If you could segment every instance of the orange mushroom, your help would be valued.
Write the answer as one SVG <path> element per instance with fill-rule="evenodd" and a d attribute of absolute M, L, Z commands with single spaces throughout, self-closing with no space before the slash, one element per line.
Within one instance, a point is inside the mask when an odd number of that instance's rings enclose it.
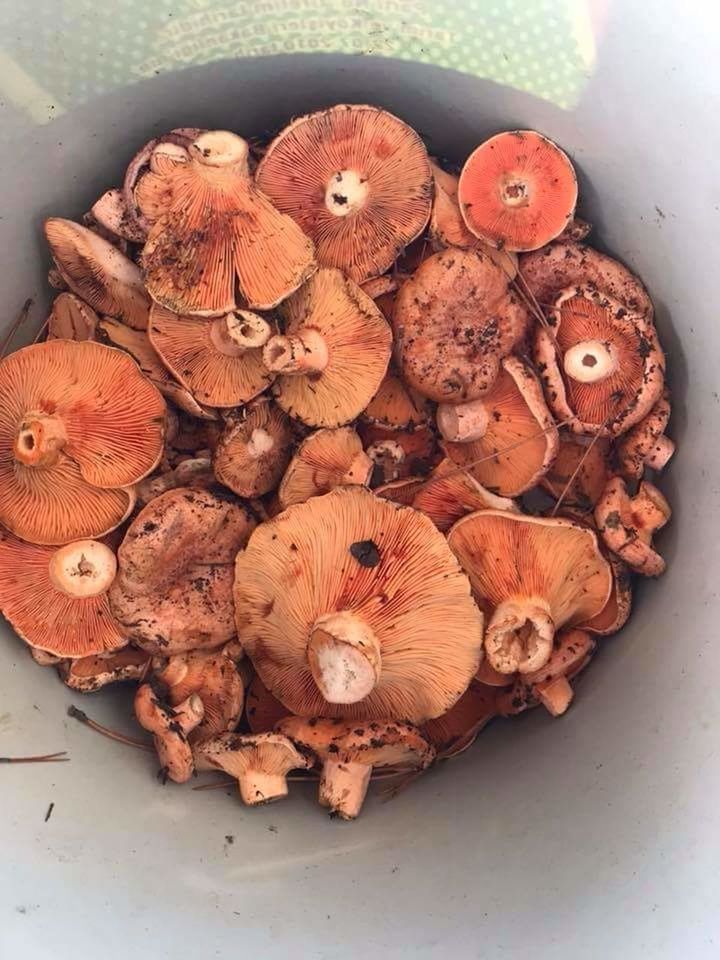
<path fill-rule="evenodd" d="M 78 341 L 96 339 L 95 334 L 98 321 L 98 317 L 94 310 L 79 297 L 69 292 L 63 292 L 58 295 L 53 302 L 48 320 L 47 333 L 47 340 L 60 339 L 68 339 Z"/>
<path fill-rule="evenodd" d="M 423 231 L 431 211 L 432 179 L 427 153 L 419 135 L 399 119 L 378 107 L 342 104 L 292 121 L 268 147 L 255 175 L 258 186 L 282 212 L 290 215 L 317 244 L 317 255 L 320 265 L 339 268 L 357 283 L 384 273 L 395 261 L 401 251 Z"/>
<path fill-rule="evenodd" d="M 446 458 L 433 471 L 430 476 L 415 493 L 412 503 L 413 507 L 429 516 L 438 529 L 445 533 L 458 520 L 467 514 L 478 510 L 489 509 L 518 512 L 518 508 L 512 500 L 497 495 L 484 487 L 467 472 Z"/>
<path fill-rule="evenodd" d="M 571 626 L 597 615 L 606 605 L 612 586 L 612 574 L 608 563 L 601 553 L 594 532 L 564 519 L 547 519 L 480 510 L 458 521 L 448 535 L 448 543 L 470 578 L 477 602 L 490 617 L 484 640 L 484 647 L 491 666 L 500 673 L 533 673 L 545 665 L 551 656 L 555 632 L 566 625 Z"/>
<path fill-rule="evenodd" d="M 622 477 L 612 477 L 606 486 L 595 508 L 595 519 L 600 535 L 609 549 L 619 556 L 631 569 L 645 576 L 658 576 L 664 572 L 666 565 L 664 560 L 653 548 L 651 543 L 654 533 L 665 525 L 671 517 L 672 510 L 666 499 L 656 487 L 647 481 L 641 482 L 636 495 L 632 498 Z"/>
<path fill-rule="evenodd" d="M 458 188 L 458 201 L 467 228 L 474 235 L 499 249 L 514 251 L 530 251 L 540 248 L 563 232 L 574 215 L 578 191 L 576 175 L 571 162 L 563 151 L 547 138 L 532 130 L 517 130 L 497 134 L 476 148 L 467 159 L 461 173 Z"/>
<path fill-rule="evenodd" d="M 26 543 L 7 533 L 0 533 L 0 609 L 20 637 L 33 648 L 64 658 L 79 658 L 115 650 L 125 645 L 126 641 L 110 610 L 108 592 L 116 571 L 116 559 L 112 551 L 100 541 L 82 540 L 57 548 Z"/>
<path fill-rule="evenodd" d="M 497 688 L 481 683 L 474 678 L 465 692 L 453 707 L 445 714 L 424 724 L 420 731 L 436 750 L 438 759 L 445 759 L 457 755 L 470 747 L 484 727 L 497 715 Z"/>
<path fill-rule="evenodd" d="M 602 611 L 593 617 L 579 624 L 580 629 L 602 636 L 607 636 L 618 632 L 625 624 L 630 616 L 632 604 L 632 575 L 627 565 L 612 553 L 608 553 L 607 558 L 613 572 L 613 588 L 606 604 Z"/>
<path fill-rule="evenodd" d="M 143 680 L 151 665 L 151 655 L 128 645 L 118 650 L 107 653 L 86 656 L 81 658 L 64 660 L 58 666 L 58 672 L 64 683 L 72 689 L 85 693 L 92 693 L 110 684 L 121 682 Z"/>
<path fill-rule="evenodd" d="M 274 378 L 264 366 L 262 356 L 263 341 L 256 345 L 258 338 L 254 330 L 248 335 L 242 333 L 243 325 L 238 325 L 236 315 L 231 314 L 213 319 L 177 315 L 156 304 L 151 308 L 148 332 L 150 341 L 162 361 L 177 381 L 189 391 L 198 403 L 211 407 L 234 407 L 248 402 L 266 389 Z M 267 325 L 268 336 L 271 328 Z"/>
<path fill-rule="evenodd" d="M 548 321 L 551 327 L 537 326 L 535 338 L 535 361 L 541 373 L 549 406 L 559 420 L 571 419 L 570 429 L 577 433 L 599 433 L 605 436 L 618 436 L 644 418 L 662 394 L 664 382 L 664 355 L 652 323 L 631 312 L 617 300 L 591 286 L 572 287 L 560 293 Z"/>
<path fill-rule="evenodd" d="M 366 453 L 375 465 L 370 485 L 386 483 L 416 475 L 427 475 L 443 457 L 434 431 L 429 424 L 421 424 L 416 427 L 411 425 L 408 429 L 397 429 L 367 424 L 360 422 L 358 426 L 358 432 L 364 444 Z"/>
<path fill-rule="evenodd" d="M 91 341 L 54 340 L 25 347 L 0 361 L 0 523 L 17 535 L 32 542 L 50 544 L 86 537 L 99 537 L 120 524 L 132 508 L 135 496 L 128 488 L 153 470 L 162 455 L 166 406 L 157 389 L 143 377 L 132 359 L 122 352 Z"/>
<path fill-rule="evenodd" d="M 294 439 L 288 418 L 277 406 L 266 401 L 260 401 L 247 408 L 242 419 L 228 421 L 218 441 L 213 458 L 213 466 L 216 478 L 239 496 L 252 498 L 265 495 L 276 488 L 290 460 Z"/>
<path fill-rule="evenodd" d="M 389 371 L 382 381 L 376 393 L 367 405 L 361 416 L 363 422 L 392 431 L 413 430 L 420 425 L 428 422 L 430 415 L 430 405 L 424 397 L 407 387 L 396 373 Z"/>
<path fill-rule="evenodd" d="M 420 477 L 409 477 L 407 478 L 389 482 L 375 488 L 373 492 L 378 496 L 404 506 L 411 506 L 417 491 L 425 485 L 427 479 Z"/>
<path fill-rule="evenodd" d="M 175 468 L 163 471 L 158 477 L 154 475 L 143 480 L 135 487 L 138 503 L 142 506 L 169 490 L 185 487 L 195 489 L 207 489 L 216 485 L 216 480 L 213 470 L 211 461 L 209 457 L 183 459 Z"/>
<path fill-rule="evenodd" d="M 187 736 L 202 722 L 204 711 L 203 703 L 199 696 L 192 695 L 174 708 L 162 702 L 150 684 L 143 684 L 138 688 L 134 703 L 135 714 L 139 724 L 153 735 L 154 745 L 161 764 L 161 772 L 171 780 L 178 783 L 188 782 L 194 771 L 194 758 Z"/>
<path fill-rule="evenodd" d="M 339 428 L 319 430 L 311 434 L 300 444 L 287 469 L 278 490 L 278 497 L 282 510 L 295 503 L 300 503 L 342 485 L 368 485 L 373 467 L 373 462 L 363 450 L 362 443 L 356 432 L 347 426 Z"/>
<path fill-rule="evenodd" d="M 45 221 L 45 232 L 56 267 L 69 289 L 98 312 L 119 318 L 135 329 L 146 329 L 150 300 L 144 287 L 140 269 L 109 242 L 85 227 L 68 220 L 52 218 Z"/>
<path fill-rule="evenodd" d="M 340 426 L 356 418 L 376 393 L 385 375 L 390 357 L 392 336 L 390 328 L 373 301 L 339 271 L 322 268 L 296 293 L 281 305 L 279 311 L 285 322 L 285 335 L 272 337 L 265 346 L 263 356 L 266 367 L 279 377 L 272 388 L 278 404 L 290 415 L 311 426 Z"/>
<path fill-rule="evenodd" d="M 456 405 L 440 404 L 437 411 L 438 428 L 446 441 L 444 447 L 448 457 L 458 465 L 467 467 L 469 473 L 489 490 L 507 497 L 514 497 L 532 488 L 550 468 L 558 452 L 558 431 L 545 402 L 541 384 L 529 364 L 518 357 L 506 357 L 502 362 L 499 375 L 492 387 L 479 399 Z"/>
<path fill-rule="evenodd" d="M 278 211 L 253 183 L 248 167 L 248 144 L 241 138 L 224 130 L 203 133 L 188 146 L 189 162 L 176 164 L 167 172 L 168 206 L 151 227 L 141 256 L 148 293 L 167 310 L 182 315 L 222 316 L 239 306 L 236 290 L 251 309 L 271 309 L 300 286 L 316 269 L 312 242 L 289 217 Z"/>
<path fill-rule="evenodd" d="M 616 447 L 616 456 L 620 472 L 626 479 L 637 480 L 641 478 L 646 466 L 659 472 L 663 469 L 674 453 L 675 445 L 665 434 L 671 411 L 669 394 L 666 390 L 646 416 L 622 437 Z"/>
<path fill-rule="evenodd" d="M 548 472 L 540 480 L 542 487 L 556 500 L 562 496 L 564 508 L 574 508 L 586 512 L 591 511 L 600 497 L 610 475 L 608 462 L 610 449 L 608 438 L 599 437 L 592 440 L 586 437 L 563 432 L 560 436 L 558 453 Z"/>
<path fill-rule="evenodd" d="M 359 487 L 341 487 L 291 508 L 259 526 L 236 562 L 235 600 L 238 635 L 264 684 L 287 708 L 299 715 L 366 719 L 396 717 L 420 722 L 446 712 L 464 691 L 478 666 L 483 620 L 470 596 L 468 584 L 442 536 L 422 513 L 392 504 Z"/>
<path fill-rule="evenodd" d="M 253 733 L 265 732 L 273 730 L 279 722 L 290 714 L 289 710 L 269 692 L 257 674 L 253 677 L 247 692 L 245 707 L 245 714 L 248 726 Z"/>
<path fill-rule="evenodd" d="M 457 403 L 476 399 L 489 390 L 498 375 L 501 361 L 524 336 L 529 317 L 525 308 L 510 289 L 506 275 L 487 255 L 477 251 L 464 251 L 452 249 L 436 254 L 424 261 L 414 275 L 402 285 L 396 297 L 393 318 L 396 356 L 406 382 L 425 396 L 438 402 Z"/>

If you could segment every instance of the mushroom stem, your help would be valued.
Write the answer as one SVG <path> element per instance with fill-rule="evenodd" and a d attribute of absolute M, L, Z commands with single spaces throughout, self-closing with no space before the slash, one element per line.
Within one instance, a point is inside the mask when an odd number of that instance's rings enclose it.
<path fill-rule="evenodd" d="M 99 541 L 89 540 L 82 540 L 65 545 L 54 552 L 50 559 L 48 569 L 50 582 L 55 589 L 71 597 L 82 599 L 101 595 L 109 589 L 114 579 L 117 569 L 117 561 L 114 553 L 107 545 Z"/>
<path fill-rule="evenodd" d="M 349 610 L 325 615 L 319 618 L 312 628 L 307 649 L 307 657 L 310 669 L 316 684 L 324 698 L 330 703 L 339 704 L 356 703 L 364 699 L 374 688 L 379 680 L 381 668 L 381 655 L 379 642 L 369 626 Z"/>
<path fill-rule="evenodd" d="M 277 335 L 270 338 L 264 347 L 263 362 L 270 371 L 280 375 L 321 373 L 326 367 L 329 359 L 327 343 L 319 331 L 312 328 L 305 328 L 290 336 Z"/>
<path fill-rule="evenodd" d="M 617 371 L 617 359 L 607 342 L 594 339 L 578 342 L 566 351 L 563 360 L 564 369 L 566 374 L 573 379 L 582 383 L 595 383 L 607 378 Z"/>
<path fill-rule="evenodd" d="M 643 482 L 639 486 L 637 494 L 632 499 L 632 521 L 638 532 L 638 538 L 647 544 L 651 542 L 653 534 L 667 523 L 671 510 L 667 501 L 658 489 L 647 483 Z"/>
<path fill-rule="evenodd" d="M 660 435 L 657 439 L 645 460 L 647 466 L 657 471 L 661 471 L 667 464 L 675 452 L 675 443 L 664 435 Z"/>
<path fill-rule="evenodd" d="M 13 450 L 15 459 L 24 465 L 30 467 L 48 467 L 56 463 L 60 452 L 66 443 L 67 438 L 63 422 L 57 417 L 41 412 L 26 415 L 21 423 L 14 443 Z"/>
<path fill-rule="evenodd" d="M 278 773 L 270 773 L 256 769 L 250 768 L 238 777 L 238 783 L 242 800 L 245 804 L 253 806 L 267 804 L 286 797 L 288 793 L 287 775 Z"/>
<path fill-rule="evenodd" d="M 485 435 L 489 422 L 489 414 L 482 400 L 478 399 L 470 402 L 454 405 L 441 403 L 437 408 L 436 422 L 442 436 L 449 442 L 470 442 L 480 439 Z"/>
<path fill-rule="evenodd" d="M 275 440 L 269 432 L 262 428 L 258 427 L 253 430 L 246 446 L 246 450 L 249 456 L 253 458 L 258 458 L 270 452 L 273 448 L 275 444 Z"/>
<path fill-rule="evenodd" d="M 328 758 L 323 766 L 320 780 L 318 798 L 321 805 L 330 808 L 342 818 L 348 820 L 355 819 L 359 814 L 368 790 L 372 772 L 372 765 L 363 764 Z"/>
<path fill-rule="evenodd" d="M 366 450 L 371 462 L 382 468 L 385 483 L 397 480 L 400 475 L 400 468 L 405 460 L 405 452 L 400 443 L 394 440 L 382 440 L 372 443 Z"/>
<path fill-rule="evenodd" d="M 264 346 L 272 335 L 272 327 L 263 317 L 250 311 L 239 310 L 234 313 L 229 313 L 226 317 L 226 321 L 228 335 L 237 345 L 247 349 L 256 349 Z"/>
<path fill-rule="evenodd" d="M 360 451 L 355 457 L 342 477 L 341 483 L 345 485 L 367 485 L 373 470 L 373 461 L 369 455 L 364 451 Z"/>
<path fill-rule="evenodd" d="M 558 717 L 565 713 L 571 704 L 574 695 L 572 687 L 565 675 L 547 683 L 535 685 L 534 692 L 539 700 L 552 716 Z"/>
<path fill-rule="evenodd" d="M 369 192 L 369 186 L 367 177 L 363 177 L 359 171 L 352 169 L 344 169 L 336 172 L 330 179 L 327 185 L 325 197 L 325 206 L 330 213 L 339 217 L 344 217 L 361 209 L 366 205 Z"/>
<path fill-rule="evenodd" d="M 552 653 L 555 628 L 547 603 L 540 597 L 512 598 L 501 603 L 496 609 L 487 628 L 484 643 L 490 665 L 501 674 L 533 673 L 546 664 Z"/>

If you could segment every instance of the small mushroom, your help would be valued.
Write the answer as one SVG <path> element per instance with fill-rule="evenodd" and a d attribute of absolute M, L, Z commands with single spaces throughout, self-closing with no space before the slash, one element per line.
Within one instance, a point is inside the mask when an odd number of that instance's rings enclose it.
<path fill-rule="evenodd" d="M 490 390 L 478 399 L 456 405 L 440 404 L 437 411 L 437 425 L 446 442 L 444 447 L 448 457 L 459 466 L 467 466 L 468 472 L 481 484 L 500 495 L 507 497 L 517 496 L 535 486 L 551 466 L 558 452 L 558 431 L 545 402 L 542 387 L 535 373 L 526 361 L 514 356 L 503 359 L 498 377 Z"/>
<path fill-rule="evenodd" d="M 574 215 L 578 192 L 577 179 L 572 164 L 564 152 L 549 139 L 532 130 L 514 130 L 495 135 L 476 148 L 467 159 L 461 173 L 458 188 L 458 200 L 466 226 L 471 233 L 495 247 L 512 251 L 527 251 L 539 249 L 563 232 Z"/>
<path fill-rule="evenodd" d="M 150 684 L 141 684 L 136 694 L 134 704 L 136 719 L 142 727 L 152 733 L 156 751 L 161 764 L 161 770 L 171 780 L 177 783 L 187 782 L 192 776 L 194 769 L 194 759 L 188 736 L 202 721 L 204 712 L 203 703 L 199 696 L 193 694 L 174 708 L 162 702 L 157 696 Z"/>
<path fill-rule="evenodd" d="M 549 470 L 539 483 L 557 501 L 562 495 L 564 508 L 574 508 L 586 512 L 591 511 L 600 497 L 610 475 L 608 459 L 610 448 L 609 439 L 601 437 L 593 438 L 563 432 L 560 436 L 558 453 Z"/>
<path fill-rule="evenodd" d="M 674 453 L 675 445 L 665 434 L 671 411 L 669 394 L 666 390 L 646 416 L 622 437 L 616 447 L 616 456 L 620 472 L 627 480 L 640 480 L 646 466 L 657 471 L 663 470 Z"/>
<path fill-rule="evenodd" d="M 428 423 L 430 416 L 430 405 L 424 397 L 407 387 L 396 373 L 390 371 L 384 378 L 375 394 L 361 415 L 362 422 L 391 431 L 412 431 L 419 426 Z"/>
<path fill-rule="evenodd" d="M 273 491 L 277 486 L 286 469 L 291 457 L 294 439 L 289 421 L 285 413 L 272 403 L 262 400 L 247 408 L 241 419 L 228 421 L 218 441 L 213 457 L 213 467 L 218 481 L 242 497 L 259 497 Z"/>
<path fill-rule="evenodd" d="M 373 462 L 363 449 L 362 442 L 356 432 L 350 427 L 318 430 L 310 435 L 300 444 L 287 469 L 278 490 L 278 497 L 282 510 L 295 503 L 301 503 L 341 485 L 368 485 L 373 469 Z"/>
<path fill-rule="evenodd" d="M 445 714 L 424 724 L 421 730 L 422 734 L 436 750 L 438 759 L 446 759 L 457 755 L 471 746 L 484 727 L 498 714 L 497 703 L 498 691 L 496 687 L 487 685 L 474 678 L 465 692 L 453 707 Z M 506 684 L 508 678 L 504 677 Z"/>
<path fill-rule="evenodd" d="M 402 250 L 423 231 L 431 211 L 432 177 L 426 149 L 417 133 L 396 117 L 374 106 L 342 104 L 295 120 L 269 145 L 256 171 L 257 185 L 281 211 L 291 216 L 316 244 L 319 264 L 340 269 L 357 284 L 383 273 L 391 267 Z"/>
<path fill-rule="evenodd" d="M 119 318 L 133 328 L 141 330 L 147 327 L 150 301 L 144 286 L 140 269 L 109 242 L 87 228 L 71 221 L 57 218 L 50 218 L 45 223 L 45 234 L 56 266 L 69 289 L 99 313 Z"/>
<path fill-rule="evenodd" d="M 92 693 L 110 684 L 129 681 L 143 681 L 151 665 L 150 654 L 127 645 L 121 649 L 107 653 L 87 656 L 77 659 L 64 660 L 58 666 L 58 673 L 65 684 L 72 689 L 85 693 Z"/>
<path fill-rule="evenodd" d="M 373 301 L 338 270 L 320 269 L 301 289 L 282 304 L 278 310 L 285 322 L 285 335 L 272 337 L 265 346 L 263 356 L 266 367 L 278 377 L 273 388 L 278 404 L 291 416 L 311 426 L 340 426 L 356 418 L 376 393 L 385 375 L 390 357 L 392 336 L 390 328 Z"/>
<path fill-rule="evenodd" d="M 62 339 L 79 341 L 96 339 L 95 334 L 98 321 L 98 317 L 94 310 L 79 297 L 72 293 L 64 292 L 58 295 L 53 302 L 48 320 L 47 335 L 47 340 Z"/>
<path fill-rule="evenodd" d="M 249 508 L 231 496 L 204 490 L 179 488 L 167 492 L 150 501 L 133 520 L 118 551 L 118 573 L 110 593 L 111 607 L 127 638 L 141 648 L 156 655 L 167 656 L 195 649 L 216 647 L 234 636 L 232 590 L 234 558 L 246 541 L 256 521 Z"/>
<path fill-rule="evenodd" d="M 664 496 L 655 486 L 646 481 L 641 482 L 636 495 L 632 498 L 622 477 L 613 477 L 609 481 L 595 508 L 595 519 L 600 535 L 608 548 L 620 557 L 632 570 L 645 576 L 658 576 L 664 572 L 666 565 L 664 560 L 653 548 L 651 542 L 654 534 L 666 524 L 671 516 L 671 508 Z"/>
<path fill-rule="evenodd" d="M 135 155 L 128 166 L 124 179 L 122 190 L 129 229 L 140 238 L 140 242 L 144 241 L 152 224 L 164 214 L 172 198 L 171 186 L 168 175 L 179 165 L 189 163 L 190 157 L 188 150 L 191 143 L 205 131 L 197 128 L 177 128 L 147 142 Z"/>
<path fill-rule="evenodd" d="M 273 731 L 279 722 L 291 713 L 267 689 L 257 674 L 255 674 L 247 691 L 245 706 L 245 714 L 248 725 L 252 733 Z M 243 663 L 251 663 L 247 658 Z"/>
<path fill-rule="evenodd" d="M 189 162 L 172 165 L 165 173 L 168 193 L 166 209 L 150 228 L 142 256 L 146 285 L 151 297 L 170 312 L 181 315 L 223 316 L 240 306 L 235 288 L 250 309 L 271 309 L 296 289 L 316 270 L 313 245 L 291 218 L 278 211 L 253 182 L 248 167 L 248 143 L 227 130 L 201 133 L 188 147 Z"/>
<path fill-rule="evenodd" d="M 267 732 L 251 735 L 228 733 L 198 745 L 195 753 L 199 768 L 221 770 L 237 780 L 243 802 L 251 806 L 267 804 L 286 797 L 288 793 L 287 776 L 292 769 L 310 769 L 315 759 L 309 751 L 300 752 L 288 738 L 278 733 Z"/>
<path fill-rule="evenodd" d="M 337 739 L 333 745 L 337 752 L 331 751 L 323 766 L 319 790 L 319 800 L 322 805 L 330 808 L 331 814 L 346 820 L 355 819 L 359 814 L 366 796 L 373 769 L 389 767 L 420 771 L 427 768 L 435 758 L 435 750 L 418 729 L 405 722 L 380 720 L 352 728 L 348 733 Z"/>
<path fill-rule="evenodd" d="M 442 537 L 428 518 L 414 510 L 398 507 L 360 487 L 341 487 L 297 505 L 257 527 L 236 563 L 235 600 L 238 635 L 264 684 L 286 707 L 298 715 L 367 719 L 397 717 L 419 722 L 446 712 L 467 686 L 479 665 L 483 618 L 470 597 L 469 585 Z"/>
<path fill-rule="evenodd" d="M 469 513 L 484 509 L 491 509 L 517 513 L 518 509 L 514 501 L 496 494 L 485 488 L 467 472 L 446 458 L 437 466 L 415 494 L 411 504 L 414 508 L 426 514 L 440 531 L 447 532 L 457 520 Z"/>
<path fill-rule="evenodd" d="M 631 312 L 619 301 L 592 286 L 568 288 L 559 294 L 548 322 L 553 327 L 540 326 L 536 329 L 534 351 L 550 408 L 559 420 L 570 420 L 570 429 L 577 433 L 599 433 L 605 436 L 618 436 L 644 418 L 662 394 L 664 382 L 664 355 L 652 323 Z"/>
<path fill-rule="evenodd" d="M 396 297 L 393 316 L 396 357 L 406 383 L 425 396 L 442 403 L 459 403 L 477 399 L 491 388 L 500 370 L 500 362 L 524 336 L 529 320 L 527 311 L 511 290 L 505 272 L 482 252 L 448 249 L 425 260 L 412 277 L 403 284 Z"/>
<path fill-rule="evenodd" d="M 564 626 L 572 626 L 596 615 L 605 607 L 612 588 L 612 576 L 609 564 L 600 551 L 594 531 L 563 519 L 549 519 L 480 510 L 458 521 L 448 535 L 448 543 L 470 578 L 477 602 L 490 618 L 485 634 L 484 647 L 491 666 L 500 673 L 533 673 L 543 667 L 551 656 L 555 633 Z"/>

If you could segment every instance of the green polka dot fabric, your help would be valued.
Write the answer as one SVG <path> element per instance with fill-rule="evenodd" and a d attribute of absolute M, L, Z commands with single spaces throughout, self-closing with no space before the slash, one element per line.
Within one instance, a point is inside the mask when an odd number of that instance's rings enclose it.
<path fill-rule="evenodd" d="M 0 84 L 5 98 L 43 123 L 72 105 L 153 75 L 228 58 L 301 53 L 348 53 L 402 59 L 448 68 L 516 87 L 569 109 L 577 101 L 594 56 L 588 0 L 293 0 L 235 0 L 125 0 L 103 5 L 94 0 L 38 0 L 32 4 L 32 31 L 27 28 L 27 10 L 9 0 L 2 0 L 12 56 L 0 51 Z"/>

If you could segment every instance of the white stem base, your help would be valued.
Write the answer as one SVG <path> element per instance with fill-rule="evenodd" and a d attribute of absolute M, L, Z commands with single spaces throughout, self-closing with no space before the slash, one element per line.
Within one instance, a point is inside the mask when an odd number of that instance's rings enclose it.
<path fill-rule="evenodd" d="M 328 759 L 323 766 L 319 788 L 318 798 L 321 805 L 329 808 L 334 813 L 346 820 L 355 819 L 359 814 L 367 793 L 372 773 L 372 766 L 363 764 Z"/>
<path fill-rule="evenodd" d="M 445 404 L 440 404 L 437 409 L 436 422 L 442 436 L 449 442 L 469 442 L 480 439 L 485 435 L 489 422 L 489 414 L 482 400 L 477 400 L 457 405 Z"/>
<path fill-rule="evenodd" d="M 288 786 L 286 776 L 281 774 L 271 774 L 257 770 L 249 770 L 238 779 L 241 797 L 244 803 L 251 806 L 267 804 L 286 797 L 288 793 Z"/>

